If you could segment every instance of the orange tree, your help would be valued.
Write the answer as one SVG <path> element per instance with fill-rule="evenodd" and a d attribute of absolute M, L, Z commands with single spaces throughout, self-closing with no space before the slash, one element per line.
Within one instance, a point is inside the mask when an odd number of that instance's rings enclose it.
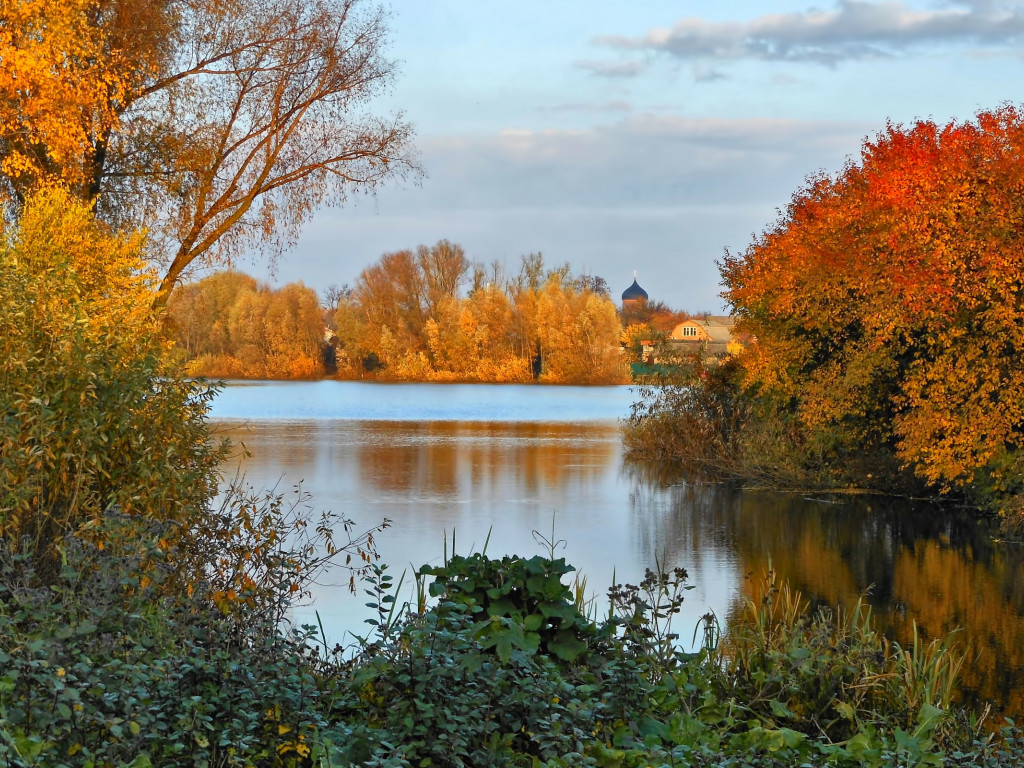
<path fill-rule="evenodd" d="M 37 185 L 60 182 L 92 205 L 103 220 L 116 226 L 149 227 L 148 256 L 161 265 L 162 277 L 156 303 L 162 305 L 185 270 L 195 261 L 225 261 L 252 250 L 275 256 L 294 242 L 302 225 L 320 204 L 341 204 L 357 192 L 371 192 L 387 180 L 420 172 L 410 148 L 412 129 L 400 115 L 376 116 L 370 102 L 390 87 L 396 66 L 385 55 L 387 36 L 386 11 L 369 0 L 254 0 L 250 2 L 182 2 L 178 0 L 0 0 L 0 202 L 20 201 Z"/>
<path fill-rule="evenodd" d="M 802 449 L 836 463 L 865 450 L 888 455 L 942 493 L 959 487 L 993 495 L 1005 512 L 1019 506 L 1024 430 L 1024 305 L 1024 164 L 1024 117 L 1016 107 L 980 112 L 974 121 L 941 126 L 929 121 L 889 126 L 872 141 L 866 141 L 859 162 L 850 161 L 838 176 L 814 176 L 794 197 L 781 218 L 742 254 L 728 254 L 720 265 L 727 298 L 740 318 L 738 327 L 758 340 L 742 355 L 743 389 L 765 413 L 794 421 L 801 431 Z"/>

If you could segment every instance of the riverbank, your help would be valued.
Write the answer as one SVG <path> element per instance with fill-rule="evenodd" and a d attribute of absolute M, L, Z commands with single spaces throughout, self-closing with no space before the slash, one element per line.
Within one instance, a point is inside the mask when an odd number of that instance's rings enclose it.
<path fill-rule="evenodd" d="M 875 633 L 867 612 L 811 613 L 802 598 L 769 572 L 739 618 L 724 628 L 709 614 L 699 651 L 678 651 L 671 621 L 689 586 L 689 574 L 678 569 L 610 590 L 612 610 L 605 619 L 592 616 L 565 582 L 572 569 L 561 559 L 456 557 L 419 573 L 420 594 L 430 601 L 406 608 L 396 605 L 397 586 L 384 565 L 373 563 L 357 590 L 378 607 L 365 641 L 348 651 L 326 645 L 315 626 L 292 631 L 281 610 L 314 574 L 309 549 L 279 550 L 300 568 L 296 592 L 285 582 L 230 593 L 205 589 L 177 593 L 146 561 L 152 553 L 127 520 L 110 519 L 104 529 L 107 546 L 66 540 L 67 565 L 45 594 L 29 586 L 36 575 L 0 546 L 0 590 L 3 594 L 0 755 L 14 766 L 119 764 L 137 768 L 210 764 L 440 766 L 686 766 L 898 765 L 1005 766 L 1024 759 L 1024 743 L 1014 727 L 993 735 L 981 715 L 952 706 L 951 693 L 965 657 L 949 639 L 898 647 Z M 272 530 L 283 520 L 272 504 L 246 502 L 255 527 Z"/>
<path fill-rule="evenodd" d="M 267 375 L 254 375 L 240 364 L 206 366 L 189 364 L 187 368 L 188 376 L 212 380 L 235 381 L 274 381 L 278 382 L 325 381 L 380 383 L 486 384 L 510 384 L 552 386 L 611 386 L 628 385 L 634 383 L 634 377 L 628 374 L 625 366 L 621 376 L 544 378 L 531 375 L 504 377 L 496 375 L 489 378 L 473 377 L 447 371 L 433 372 L 425 376 L 410 376 L 406 377 L 391 375 L 384 371 L 359 375 L 328 374 L 321 371 L 303 371 L 292 375 L 280 372 L 271 372 Z"/>

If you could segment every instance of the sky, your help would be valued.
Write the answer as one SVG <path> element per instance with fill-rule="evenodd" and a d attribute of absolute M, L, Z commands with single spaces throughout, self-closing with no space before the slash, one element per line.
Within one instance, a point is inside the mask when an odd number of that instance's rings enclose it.
<path fill-rule="evenodd" d="M 779 215 L 810 174 L 839 172 L 888 123 L 968 121 L 980 110 L 1024 101 L 1024 0 L 824 0 L 809 2 L 734 0 L 392 0 L 388 55 L 398 63 L 394 87 L 373 106 L 382 115 L 401 111 L 416 129 L 415 145 L 426 174 L 418 184 L 388 184 L 375 195 L 319 211 L 273 271 L 259 263 L 238 266 L 275 285 L 299 281 L 317 289 L 354 283 L 361 271 L 386 253 L 446 239 L 462 245 L 471 259 L 517 271 L 521 256 L 539 251 L 550 265 L 569 262 L 574 271 L 605 277 L 616 301 L 635 276 L 653 299 L 685 311 L 726 312 L 717 264 L 726 250 L 741 254 Z"/>

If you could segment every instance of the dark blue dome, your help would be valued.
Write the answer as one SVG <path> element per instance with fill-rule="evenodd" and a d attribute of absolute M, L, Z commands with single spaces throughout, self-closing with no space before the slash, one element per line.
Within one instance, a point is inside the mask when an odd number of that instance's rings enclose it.
<path fill-rule="evenodd" d="M 635 278 L 633 282 L 622 294 L 622 301 L 629 301 L 642 300 L 646 301 L 649 297 L 647 292 L 637 283 Z"/>

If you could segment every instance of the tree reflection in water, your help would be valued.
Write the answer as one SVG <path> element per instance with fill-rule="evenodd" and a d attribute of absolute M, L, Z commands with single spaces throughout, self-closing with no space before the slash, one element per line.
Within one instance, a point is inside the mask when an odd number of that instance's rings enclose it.
<path fill-rule="evenodd" d="M 444 537 L 457 529 L 460 553 L 489 540 L 489 554 L 538 554 L 532 530 L 549 534 L 556 515 L 556 536 L 569 542 L 561 553 L 588 578 L 590 594 L 603 595 L 614 573 L 619 581 L 639 580 L 658 555 L 667 566 L 685 566 L 696 589 L 689 593 L 675 628 L 688 644 L 698 617 L 710 608 L 726 619 L 742 593 L 751 589 L 769 564 L 814 603 L 849 607 L 866 592 L 882 631 L 900 643 L 910 640 L 914 621 L 925 638 L 939 637 L 958 626 L 972 650 L 962 678 L 968 700 L 998 702 L 1010 716 L 1024 715 L 1024 549 L 993 541 L 993 527 L 955 510 L 875 497 L 804 498 L 798 495 L 745 491 L 699 482 L 683 482 L 654 467 L 624 463 L 617 427 L 610 423 L 307 420 L 254 422 L 250 430 L 231 430 L 253 453 L 244 466 L 254 485 L 287 488 L 301 480 L 317 506 L 334 510 L 369 526 L 386 516 L 396 523 L 380 540 L 384 560 L 396 571 L 440 559 Z M 325 624 L 346 630 L 361 627 L 360 601 L 326 587 L 314 598 Z"/>
<path fill-rule="evenodd" d="M 671 561 L 697 555 L 690 569 L 696 579 L 701 578 L 700 555 L 722 549 L 736 557 L 743 580 L 741 589 L 748 596 L 769 565 L 815 605 L 851 608 L 861 594 L 872 604 L 880 632 L 902 644 L 912 641 L 914 623 L 926 641 L 960 629 L 960 642 L 969 644 L 970 655 L 962 675 L 962 695 L 967 702 L 993 703 L 995 712 L 1019 718 L 1024 712 L 1024 548 L 996 541 L 996 525 L 978 520 L 965 511 L 904 500 L 864 496 L 808 498 L 794 494 L 741 491 L 724 486 L 679 480 L 651 467 L 632 466 L 627 469 L 633 483 L 633 514 L 644 542 L 662 543 Z M 729 612 L 739 609 L 736 600 Z"/>

